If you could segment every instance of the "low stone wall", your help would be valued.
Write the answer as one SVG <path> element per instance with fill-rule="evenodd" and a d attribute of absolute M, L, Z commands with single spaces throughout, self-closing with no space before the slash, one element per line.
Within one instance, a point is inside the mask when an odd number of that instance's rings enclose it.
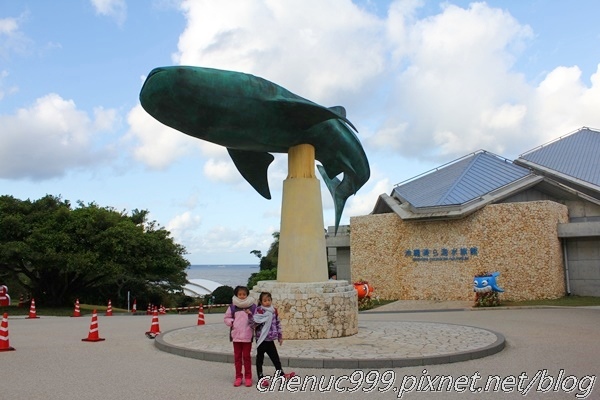
<path fill-rule="evenodd" d="M 267 292 L 271 293 L 274 305 L 277 309 L 282 325 L 284 339 L 323 339 L 341 337 L 353 335 L 358 332 L 358 315 L 357 294 L 353 286 L 346 281 L 331 280 L 323 282 L 309 283 L 285 283 L 274 281 L 259 281 L 251 291 L 251 295 L 258 300 L 260 292 Z"/>
<path fill-rule="evenodd" d="M 562 297 L 565 293 L 565 281 L 561 243 L 557 235 L 557 224 L 568 222 L 568 211 L 566 206 L 550 201 L 491 204 L 461 220 L 420 222 L 402 220 L 394 213 L 363 216 L 351 218 L 351 252 L 352 280 L 365 279 L 375 287 L 374 295 L 384 299 L 461 300 L 474 300 L 473 276 L 481 272 L 499 272 L 498 285 L 505 290 L 500 299 L 519 301 L 524 300 Z"/>

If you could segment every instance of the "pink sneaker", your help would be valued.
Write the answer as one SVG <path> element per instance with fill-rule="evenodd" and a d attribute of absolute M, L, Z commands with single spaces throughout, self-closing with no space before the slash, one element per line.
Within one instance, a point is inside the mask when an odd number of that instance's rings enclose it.
<path fill-rule="evenodd" d="M 262 379 L 261 386 L 263 387 L 267 387 L 271 384 L 270 383 L 268 379 L 264 379 L 263 381 Z"/>
<path fill-rule="evenodd" d="M 252 380 L 251 378 L 247 378 L 245 381 L 245 386 L 248 387 L 252 387 Z"/>
<path fill-rule="evenodd" d="M 234 382 L 234 386 L 237 387 L 241 386 L 242 382 L 242 378 L 236 378 Z"/>
<path fill-rule="evenodd" d="M 291 373 L 284 374 L 284 377 L 286 380 L 290 378 L 295 376 L 295 372 L 289 372 Z"/>

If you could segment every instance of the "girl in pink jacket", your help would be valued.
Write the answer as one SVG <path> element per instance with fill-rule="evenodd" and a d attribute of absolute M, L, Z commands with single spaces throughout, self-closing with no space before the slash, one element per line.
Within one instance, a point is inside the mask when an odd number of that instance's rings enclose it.
<path fill-rule="evenodd" d="M 256 308 L 255 300 L 249 296 L 249 289 L 244 286 L 238 286 L 234 289 L 234 293 L 231 306 L 227 308 L 224 318 L 224 323 L 230 327 L 230 339 L 233 343 L 234 353 L 235 377 L 234 386 L 241 386 L 243 378 L 245 380 L 245 386 L 252 387 L 251 356 L 251 352 L 253 336 L 253 328 L 249 323 L 249 315 L 253 314 Z M 242 374 L 242 365 L 244 368 L 244 374 Z"/>

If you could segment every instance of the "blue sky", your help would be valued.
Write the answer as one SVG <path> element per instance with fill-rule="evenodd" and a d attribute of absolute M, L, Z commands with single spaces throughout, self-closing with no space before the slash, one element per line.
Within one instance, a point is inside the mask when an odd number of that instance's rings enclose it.
<path fill-rule="evenodd" d="M 239 71 L 263 77 L 324 106 L 343 105 L 356 128 L 371 165 L 371 180 L 347 203 L 341 222 L 347 224 L 351 216 L 369 214 L 380 193 L 390 193 L 393 185 L 481 148 L 511 159 L 534 147 L 586 126 L 600 129 L 600 27 L 597 23 L 600 5 L 594 0 L 562 1 L 422 1 L 276 0 L 196 1 L 156 0 L 0 1 L 0 193 L 23 199 L 37 199 L 47 194 L 60 195 L 74 204 L 79 200 L 123 210 L 145 209 L 187 249 L 191 264 L 257 263 L 250 250 L 266 251 L 280 225 L 281 186 L 286 174 L 286 158 L 280 154 L 268 170 L 272 199 L 266 201 L 239 175 L 224 148 L 194 139 L 159 124 L 140 108 L 138 97 L 144 78 L 153 67 L 184 64 Z M 334 207 L 327 189 L 322 185 L 325 225 L 334 225 Z"/>

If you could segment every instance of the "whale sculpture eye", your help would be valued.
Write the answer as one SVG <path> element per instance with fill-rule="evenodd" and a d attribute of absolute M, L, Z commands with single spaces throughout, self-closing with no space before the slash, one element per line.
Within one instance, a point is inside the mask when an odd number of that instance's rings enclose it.
<path fill-rule="evenodd" d="M 478 285 L 478 281 L 476 280 L 473 281 L 473 282 L 476 287 Z"/>
<path fill-rule="evenodd" d="M 486 280 L 482 280 L 481 284 L 484 286 L 487 286 L 488 285 L 488 281 Z"/>

